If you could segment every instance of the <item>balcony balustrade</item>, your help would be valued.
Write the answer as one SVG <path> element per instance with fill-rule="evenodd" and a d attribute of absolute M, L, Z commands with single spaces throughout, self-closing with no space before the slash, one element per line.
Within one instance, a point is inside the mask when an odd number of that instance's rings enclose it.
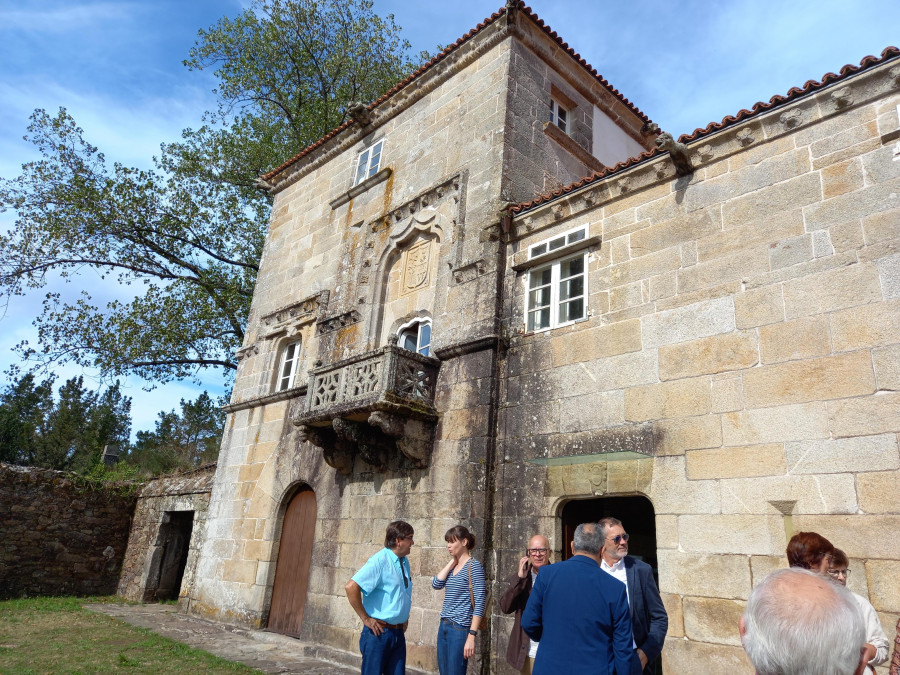
<path fill-rule="evenodd" d="M 310 371 L 305 408 L 292 419 L 300 431 L 301 439 L 322 448 L 325 461 L 343 474 L 350 473 L 356 455 L 377 469 L 382 469 L 398 449 L 418 467 L 425 467 L 430 455 L 434 426 L 438 418 L 434 405 L 435 386 L 440 364 L 439 360 L 400 348 L 394 342 L 378 349 L 331 364 L 319 366 Z"/>

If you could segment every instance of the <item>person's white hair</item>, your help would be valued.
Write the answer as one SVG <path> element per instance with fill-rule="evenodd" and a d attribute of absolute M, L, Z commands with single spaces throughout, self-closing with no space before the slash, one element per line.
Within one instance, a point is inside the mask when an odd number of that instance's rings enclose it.
<path fill-rule="evenodd" d="M 865 641 L 865 626 L 857 604 L 845 588 L 805 569 L 791 568 L 773 571 L 752 591 L 744 615 L 744 632 L 742 640 L 746 653 L 759 675 L 853 675 L 860 663 L 861 649 Z"/>

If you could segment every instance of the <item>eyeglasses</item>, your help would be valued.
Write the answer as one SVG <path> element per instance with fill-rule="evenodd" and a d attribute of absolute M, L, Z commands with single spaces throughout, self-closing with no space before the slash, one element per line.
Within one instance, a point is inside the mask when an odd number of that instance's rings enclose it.
<path fill-rule="evenodd" d="M 528 555 L 544 555 L 548 553 L 549 549 L 545 548 L 533 548 L 525 550 Z"/>
<path fill-rule="evenodd" d="M 612 537 L 607 537 L 607 540 L 612 541 L 617 545 L 621 542 L 628 542 L 629 538 L 629 534 L 625 533 Z"/>
<path fill-rule="evenodd" d="M 848 567 L 848 569 L 843 569 L 839 570 L 835 569 L 827 569 L 826 572 L 828 575 L 834 578 L 838 578 L 843 575 L 847 579 L 850 575 L 851 571 Z"/>

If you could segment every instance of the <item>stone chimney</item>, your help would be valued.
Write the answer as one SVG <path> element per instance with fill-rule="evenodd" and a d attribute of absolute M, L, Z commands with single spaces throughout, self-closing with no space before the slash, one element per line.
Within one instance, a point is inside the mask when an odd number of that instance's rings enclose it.
<path fill-rule="evenodd" d="M 114 467 L 118 463 L 119 445 L 109 444 L 104 446 L 102 458 L 106 466 L 110 468 Z"/>

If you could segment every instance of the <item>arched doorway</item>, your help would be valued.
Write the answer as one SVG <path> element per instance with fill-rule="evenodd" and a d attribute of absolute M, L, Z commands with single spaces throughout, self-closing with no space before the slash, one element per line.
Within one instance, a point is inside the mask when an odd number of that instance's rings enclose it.
<path fill-rule="evenodd" d="M 296 637 L 300 637 L 308 586 L 317 512 L 315 495 L 310 487 L 304 486 L 291 500 L 287 507 L 284 517 L 268 622 L 268 630 Z"/>
<path fill-rule="evenodd" d="M 657 557 L 655 511 L 650 500 L 642 496 L 615 496 L 571 501 L 564 505 L 561 513 L 563 542 L 562 559 L 571 557 L 571 544 L 576 526 L 584 522 L 595 522 L 605 517 L 614 517 L 619 519 L 630 536 L 629 543 L 629 555 L 646 562 L 653 568 L 654 576 L 658 578 L 657 569 Z"/>

